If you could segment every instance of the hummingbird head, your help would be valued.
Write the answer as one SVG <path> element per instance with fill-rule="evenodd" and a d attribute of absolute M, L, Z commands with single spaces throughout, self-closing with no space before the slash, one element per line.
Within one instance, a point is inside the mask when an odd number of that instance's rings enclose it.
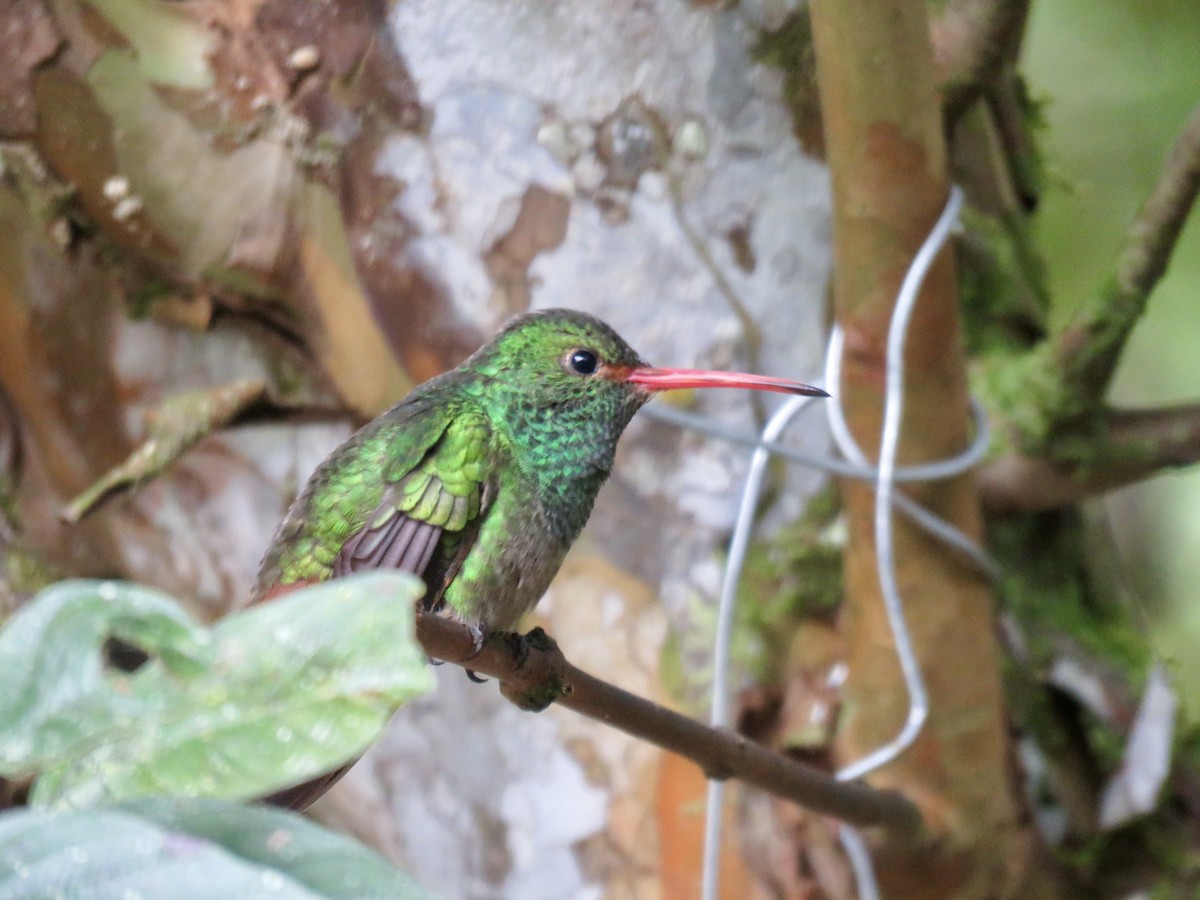
<path fill-rule="evenodd" d="M 795 382 L 755 375 L 651 367 L 608 325 L 586 313 L 554 308 L 520 316 L 461 366 L 465 389 L 484 407 L 514 448 L 519 466 L 537 479 L 550 506 L 564 513 L 563 536 L 571 540 L 587 518 L 595 493 L 612 468 L 618 438 L 634 415 L 656 392 L 679 388 L 734 387 L 827 397 L 822 390 Z"/>
<path fill-rule="evenodd" d="M 574 310 L 550 309 L 519 316 L 465 364 L 496 388 L 505 382 L 499 393 L 514 393 L 522 398 L 521 407 L 553 410 L 556 415 L 576 406 L 589 407 L 589 414 L 605 415 L 622 430 L 632 415 L 657 392 L 683 388 L 732 387 L 825 397 L 826 391 L 793 381 L 757 375 L 649 366 L 609 325 L 588 314 Z"/>

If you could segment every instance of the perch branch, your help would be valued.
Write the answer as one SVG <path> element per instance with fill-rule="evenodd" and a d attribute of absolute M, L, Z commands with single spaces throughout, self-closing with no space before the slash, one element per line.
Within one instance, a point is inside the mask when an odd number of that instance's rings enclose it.
<path fill-rule="evenodd" d="M 1069 453 L 1056 453 L 1053 442 L 1046 457 L 1034 457 L 1011 452 L 985 466 L 978 475 L 982 502 L 990 511 L 998 513 L 1029 512 L 1058 508 L 1148 478 L 1164 470 L 1200 463 L 1200 404 L 1138 410 L 1108 410 L 1097 429 L 1081 440 L 1073 461 Z"/>
<path fill-rule="evenodd" d="M 1200 108 L 1198 104 L 1167 157 L 1157 181 L 1126 234 L 1112 272 L 1098 295 L 1052 338 L 1046 363 L 1060 383 L 1047 412 L 1052 420 L 1060 423 L 1094 407 L 1104 395 L 1130 332 L 1143 313 L 1150 294 L 1164 273 L 1200 187 Z"/>
<path fill-rule="evenodd" d="M 713 729 L 607 683 L 575 668 L 551 642 L 530 645 L 523 661 L 515 643 L 502 636 L 489 639 L 477 656 L 467 627 L 428 613 L 418 613 L 415 632 L 428 655 L 498 679 L 504 695 L 525 708 L 538 708 L 552 701 L 692 760 L 711 778 L 736 778 L 778 796 L 788 798 L 811 809 L 860 826 L 879 825 L 902 830 L 918 829 L 921 820 L 915 806 L 897 792 L 876 790 L 862 783 L 842 782 L 726 730 Z"/>

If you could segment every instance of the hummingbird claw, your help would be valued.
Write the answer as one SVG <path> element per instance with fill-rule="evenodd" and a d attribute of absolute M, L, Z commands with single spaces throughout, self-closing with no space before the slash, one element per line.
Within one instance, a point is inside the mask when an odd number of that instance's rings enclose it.
<path fill-rule="evenodd" d="M 481 626 L 477 623 L 466 623 L 473 642 L 473 652 L 464 661 L 470 660 L 479 654 L 482 650 L 486 640 L 487 634 Z M 479 684 L 486 683 L 489 679 L 478 676 L 473 670 L 465 669 L 468 679 L 474 683 Z"/>
<path fill-rule="evenodd" d="M 473 652 L 467 659 L 474 658 L 482 651 L 487 635 L 481 626 L 477 623 L 471 623 L 467 625 L 473 641 Z"/>

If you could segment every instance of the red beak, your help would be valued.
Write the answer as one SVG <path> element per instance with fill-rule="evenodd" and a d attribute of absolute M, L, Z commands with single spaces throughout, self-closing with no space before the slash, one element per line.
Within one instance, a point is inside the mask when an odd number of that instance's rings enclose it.
<path fill-rule="evenodd" d="M 648 391 L 659 391 L 692 388 L 740 388 L 828 398 L 828 393 L 821 389 L 793 381 L 759 375 L 713 371 L 639 367 L 633 369 L 621 380 L 638 385 Z"/>

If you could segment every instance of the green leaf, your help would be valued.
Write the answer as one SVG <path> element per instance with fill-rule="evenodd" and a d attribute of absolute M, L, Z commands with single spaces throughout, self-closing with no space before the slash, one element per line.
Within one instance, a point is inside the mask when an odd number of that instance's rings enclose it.
<path fill-rule="evenodd" d="M 426 893 L 390 863 L 351 838 L 325 829 L 298 815 L 266 806 L 244 806 L 216 800 L 147 798 L 124 803 L 122 808 L 165 827 L 185 832 L 219 844 L 242 859 L 286 872 L 288 876 L 322 896 L 362 898 L 375 897 L 395 898 L 426 897 Z"/>
<path fill-rule="evenodd" d="M 362 752 L 378 735 L 397 707 L 432 687 L 432 677 L 412 631 L 412 604 L 423 589 L 416 579 L 397 573 L 374 573 L 302 590 L 227 618 L 209 632 L 184 622 L 173 645 L 160 626 L 124 627 L 121 634 L 158 656 L 131 676 L 105 675 L 97 652 L 106 630 L 98 624 L 82 640 L 74 629 L 18 633 L 39 642 L 25 646 L 41 677 L 20 679 L 22 690 L 31 692 L 24 728 L 13 730 L 0 718 L 0 758 L 11 772 L 42 770 L 31 797 L 36 806 L 78 807 L 146 795 L 210 796 L 237 799 L 261 796 L 333 769 Z M 47 618 L 38 608 L 48 600 L 62 607 L 62 592 L 72 592 L 86 606 L 106 584 L 76 581 L 54 588 L 31 601 L 31 616 Z M 0 675 L 22 672 L 31 659 L 2 656 L 10 637 L 8 628 L 0 636 Z M 79 657 L 87 659 L 90 677 L 72 681 L 73 690 L 64 692 L 55 673 L 55 659 L 66 672 L 83 670 Z M 145 590 L 122 585 L 138 597 Z M 184 652 L 205 645 L 207 653 Z"/>
<path fill-rule="evenodd" d="M 170 897 L 174 898 L 249 897 L 268 896 L 285 900 L 321 898 L 418 900 L 429 896 L 410 879 L 379 856 L 346 837 L 328 831 L 297 816 L 261 807 L 245 807 L 223 801 L 146 798 L 117 808 L 53 813 L 39 810 L 21 810 L 0 815 L 0 897 L 86 896 L 90 898 Z"/>
<path fill-rule="evenodd" d="M 174 601 L 159 592 L 128 583 L 68 580 L 47 588 L 13 615 L 0 633 L 0 776 L 26 774 L 45 761 L 70 750 L 75 738 L 74 729 L 61 730 L 50 724 L 80 702 L 121 683 L 103 669 L 101 650 L 107 637 L 115 635 L 159 656 L 170 670 L 180 672 L 201 670 L 208 651 L 209 635 L 192 623 Z"/>

